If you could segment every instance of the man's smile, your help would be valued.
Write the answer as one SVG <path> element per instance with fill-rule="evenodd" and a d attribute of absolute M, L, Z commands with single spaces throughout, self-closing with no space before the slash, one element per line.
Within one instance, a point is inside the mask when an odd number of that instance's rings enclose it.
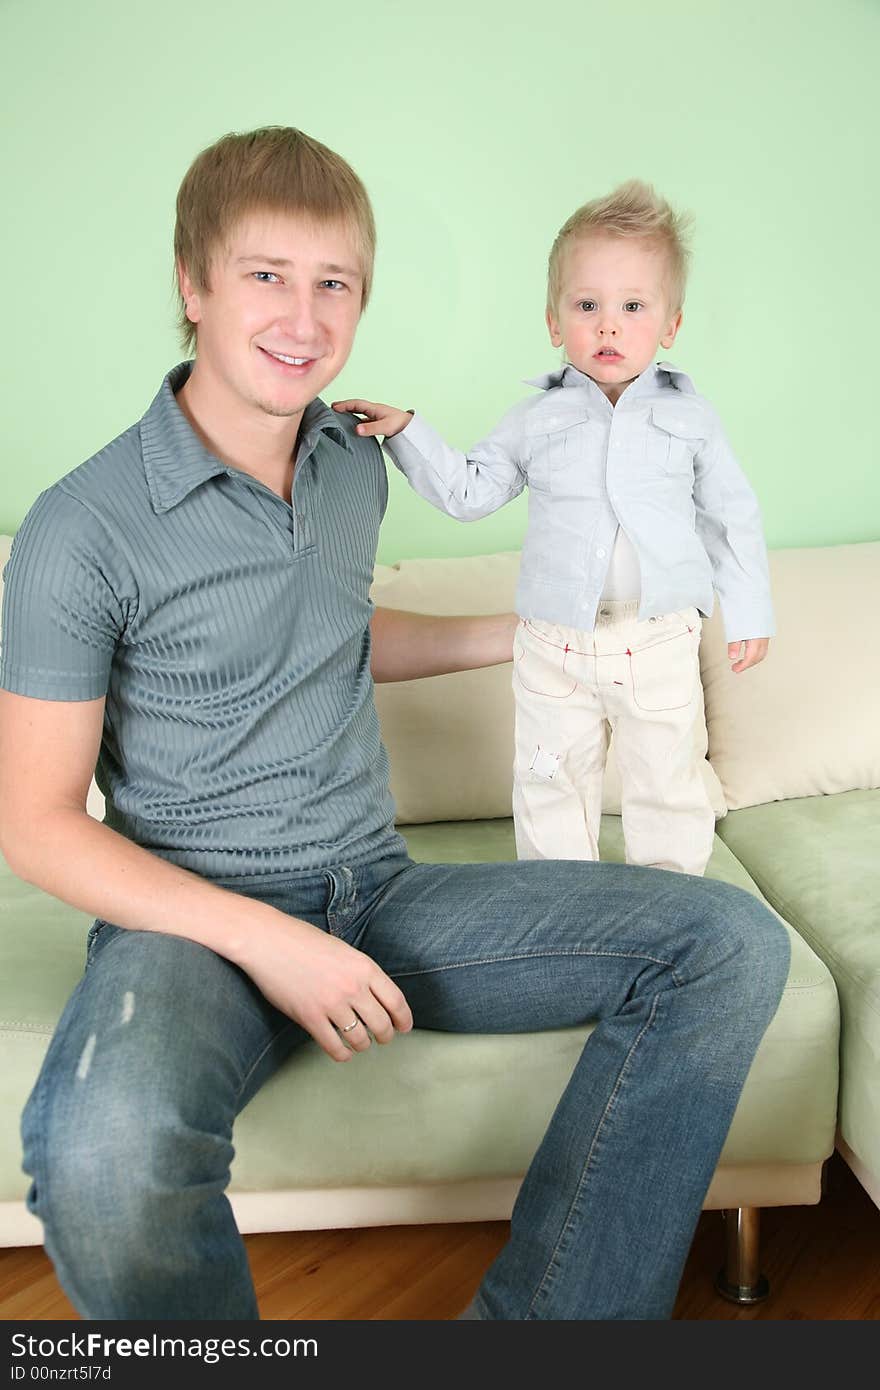
<path fill-rule="evenodd" d="M 318 359 L 314 357 L 293 355 L 273 350 L 257 344 L 257 346 L 262 354 L 276 364 L 286 374 L 301 374 L 312 366 Z"/>

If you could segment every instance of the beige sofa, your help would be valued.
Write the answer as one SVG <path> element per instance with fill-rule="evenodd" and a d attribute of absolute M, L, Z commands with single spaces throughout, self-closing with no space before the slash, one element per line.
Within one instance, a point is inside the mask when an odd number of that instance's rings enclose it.
<path fill-rule="evenodd" d="M 763 894 L 794 927 L 791 974 L 781 1005 L 755 1060 L 705 1205 L 731 1211 L 728 1280 L 748 1297 L 756 1282 L 756 1212 L 763 1206 L 818 1202 L 822 1167 L 834 1144 L 838 1112 L 838 1003 L 834 977 L 841 957 L 826 935 L 852 908 L 850 888 L 834 874 L 835 835 L 849 836 L 852 800 L 878 785 L 874 730 L 852 690 L 865 665 L 856 653 L 826 681 L 829 647 L 818 652 L 814 611 L 800 602 L 819 566 L 815 600 L 832 613 L 849 614 L 863 606 L 880 545 L 779 553 L 772 557 L 782 633 L 766 666 L 735 679 L 726 671 L 720 627 L 707 622 L 702 649 L 711 758 L 704 772 L 720 817 L 709 874 Z M 249 1105 L 237 1124 L 231 1200 L 243 1231 L 504 1218 L 589 1028 L 532 1035 L 462 1037 L 421 1031 L 367 1054 L 357 1068 L 337 1068 L 312 1045 L 301 1050 Z M 509 666 L 378 688 L 378 702 L 400 820 L 414 858 L 454 861 L 514 858 L 509 806 L 512 710 Z M 17 1119 L 64 1001 L 81 970 L 86 918 L 14 878 L 0 877 L 0 951 L 2 955 L 0 1066 L 0 1243 L 39 1242 L 40 1228 L 23 1207 Z M 415 560 L 375 571 L 376 603 L 431 612 L 506 611 L 512 604 L 518 556 L 505 554 L 458 560 Z M 805 873 L 794 844 L 782 844 L 773 826 L 804 801 L 826 805 L 830 825 L 838 802 L 844 821 L 826 837 L 827 874 L 809 912 L 774 869 L 781 862 L 800 888 Z M 845 1060 L 841 1143 L 863 1180 L 880 1171 L 876 1126 L 864 1117 L 871 1045 L 862 1035 L 844 1039 L 854 1050 L 854 1067 Z M 603 855 L 622 857 L 618 793 L 612 758 L 606 782 Z M 841 992 L 861 1020 L 865 990 L 848 975 Z M 849 839 L 846 863 L 861 862 L 860 839 Z M 771 816 L 753 835 L 745 818 L 757 813 Z M 877 860 L 864 866 L 864 897 Z M 834 659 L 848 656 L 842 635 Z"/>

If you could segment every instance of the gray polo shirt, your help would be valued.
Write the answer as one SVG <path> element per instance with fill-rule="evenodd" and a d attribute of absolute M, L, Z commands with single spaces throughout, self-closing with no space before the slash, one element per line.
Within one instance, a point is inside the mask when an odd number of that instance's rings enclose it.
<path fill-rule="evenodd" d="M 106 697 L 103 735 L 96 776 L 107 802 L 107 823 L 141 846 L 207 877 L 300 871 L 365 860 L 405 849 L 396 830 L 370 675 L 369 590 L 388 484 L 378 443 L 357 437 L 354 421 L 315 401 L 304 414 L 291 505 L 245 473 L 220 463 L 199 441 L 174 399 L 192 367 L 184 362 L 170 373 L 143 419 L 39 497 L 18 531 L 6 571 L 0 685 L 8 691 L 42 699 L 76 701 Z"/>

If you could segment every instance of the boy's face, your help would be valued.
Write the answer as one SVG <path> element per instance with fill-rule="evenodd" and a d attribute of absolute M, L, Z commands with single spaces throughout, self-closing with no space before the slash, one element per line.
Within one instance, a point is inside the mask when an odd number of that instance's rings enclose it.
<path fill-rule="evenodd" d="M 681 312 L 671 313 L 665 283 L 666 262 L 663 252 L 649 242 L 600 234 L 577 240 L 566 251 L 556 312 L 548 310 L 547 321 L 553 346 L 564 346 L 568 361 L 593 379 L 614 404 L 624 388 L 653 362 L 659 346 L 671 347 L 681 321 Z"/>
<path fill-rule="evenodd" d="M 297 416 L 337 376 L 350 354 L 361 310 L 363 277 L 354 235 L 340 223 L 320 224 L 295 216 L 265 212 L 248 215 L 233 230 L 227 246 L 219 248 L 212 259 L 209 288 L 196 288 L 182 269 L 181 286 L 189 319 L 197 325 L 197 367 L 202 379 L 250 407 L 277 418 Z"/>

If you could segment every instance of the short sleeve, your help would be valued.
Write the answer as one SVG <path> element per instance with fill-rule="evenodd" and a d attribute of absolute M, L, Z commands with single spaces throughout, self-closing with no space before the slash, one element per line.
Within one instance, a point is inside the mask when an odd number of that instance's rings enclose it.
<path fill-rule="evenodd" d="M 107 693 L 111 661 L 131 605 L 131 585 L 124 582 L 120 557 L 105 525 L 81 502 L 57 486 L 40 495 L 15 537 L 4 577 L 0 687 L 13 693 L 50 700 L 81 701 L 99 698 Z"/>

